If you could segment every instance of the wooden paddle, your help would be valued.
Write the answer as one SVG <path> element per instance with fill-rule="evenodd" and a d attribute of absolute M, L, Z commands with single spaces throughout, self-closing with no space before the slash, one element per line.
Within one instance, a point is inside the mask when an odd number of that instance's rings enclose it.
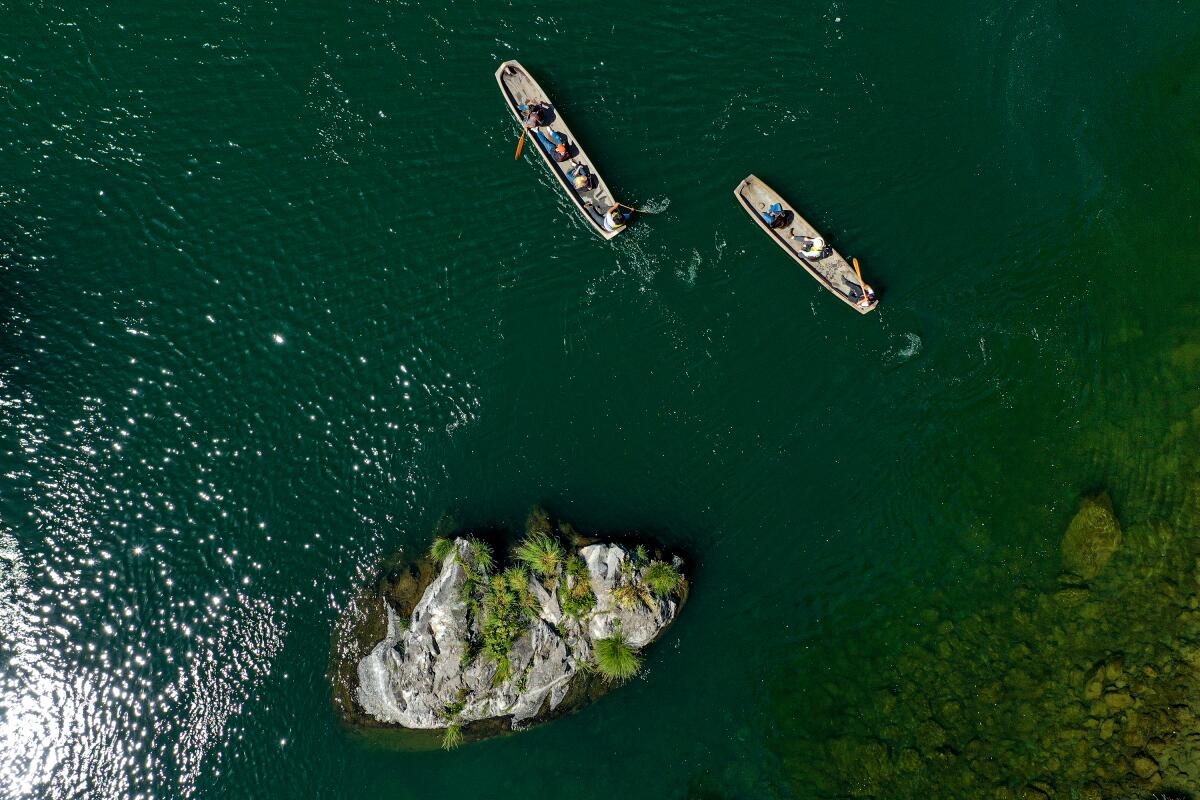
<path fill-rule="evenodd" d="M 514 158 L 515 160 L 519 158 L 521 154 L 524 142 L 529 129 L 523 126 L 523 130 L 517 146 L 516 151 Z"/>
<path fill-rule="evenodd" d="M 868 293 L 868 287 L 863 279 L 857 258 L 856 257 L 851 259 L 863 292 L 863 301 L 870 305 L 870 299 Z"/>

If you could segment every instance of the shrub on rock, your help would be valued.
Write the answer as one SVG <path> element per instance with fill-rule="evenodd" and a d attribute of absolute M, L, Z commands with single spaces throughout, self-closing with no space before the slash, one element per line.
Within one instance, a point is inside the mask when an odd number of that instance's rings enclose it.
<path fill-rule="evenodd" d="M 597 668 L 605 678 L 611 681 L 625 681 L 635 675 L 640 667 L 640 658 L 621 632 L 617 631 L 608 637 L 596 640 L 594 650 Z"/>

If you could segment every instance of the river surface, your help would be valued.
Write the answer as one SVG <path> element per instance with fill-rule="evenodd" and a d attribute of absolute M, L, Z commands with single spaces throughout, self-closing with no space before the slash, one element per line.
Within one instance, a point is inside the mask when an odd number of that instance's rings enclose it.
<path fill-rule="evenodd" d="M 1120 516 L 1180 516 L 1197 478 L 1154 466 L 1195 440 L 1151 437 L 1195 418 L 1200 342 L 1199 244 L 1200 15 L 1194 3 L 1046 2 L 610 3 L 200 2 L 34 2 L 0 3 L 0 469 L 0 797 L 31 798 L 812 797 L 811 764 L 788 750 L 780 731 L 836 729 L 839 721 L 779 715 L 830 682 L 852 691 L 872 670 L 838 657 L 850 646 L 886 666 L 901 649 L 898 631 L 932 593 L 967 610 L 1012 588 L 971 578 L 990 559 L 1012 585 L 1055 574 L 1060 539 L 1082 493 L 1108 488 Z M 650 653 L 641 677 L 582 712 L 525 733 L 444 752 L 402 752 L 343 728 L 333 712 L 326 670 L 337 615 L 389 553 L 425 546 L 443 513 L 466 525 L 517 524 L 537 501 L 589 531 L 645 530 L 688 555 L 693 591 L 683 617 Z M 492 78 L 498 63 L 518 57 L 556 100 L 618 198 L 648 212 L 610 244 L 587 229 L 530 150 L 514 162 L 517 129 Z M 787 195 L 844 254 L 857 256 L 883 302 L 863 318 L 819 290 L 740 211 L 731 190 L 751 171 Z"/>

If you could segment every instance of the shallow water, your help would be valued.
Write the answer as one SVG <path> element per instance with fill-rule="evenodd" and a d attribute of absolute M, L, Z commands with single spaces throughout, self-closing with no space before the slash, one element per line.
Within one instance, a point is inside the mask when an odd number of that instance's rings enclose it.
<path fill-rule="evenodd" d="M 1199 20 L 1188 4 L 1063 6 L 1038 1 L 1000 4 L 843 2 L 782 12 L 745 6 L 461 5 L 449 10 L 386 1 L 344 9 L 316 3 L 34 4 L 8 9 L 0 50 L 6 112 L 0 116 L 3 498 L 0 533 L 0 795 L 15 797 L 449 797 L 568 791 L 574 796 L 806 796 L 817 767 L 778 745 L 778 730 L 824 731 L 829 722 L 793 713 L 826 680 L 867 692 L 870 676 L 837 656 L 852 642 L 883 670 L 902 654 L 901 623 L 946 598 L 967 612 L 1058 570 L 1058 542 L 1081 492 L 1107 486 L 1124 521 L 1162 516 L 1191 529 L 1196 499 L 1189 433 L 1171 434 L 1199 408 L 1200 300 L 1195 285 Z M 463 524 L 518 523 L 531 503 L 542 501 L 588 530 L 650 529 L 694 564 L 688 612 L 652 652 L 642 677 L 579 714 L 523 734 L 444 753 L 400 753 L 350 734 L 336 723 L 324 670 L 337 613 L 391 551 L 423 546 L 447 510 Z M 519 57 L 558 101 L 620 199 L 655 210 L 609 245 L 587 230 L 531 155 L 512 161 L 517 132 L 491 77 L 499 61 Z M 883 299 L 879 312 L 859 319 L 800 275 L 738 210 L 730 192 L 749 171 L 782 190 L 842 252 L 857 256 Z"/>

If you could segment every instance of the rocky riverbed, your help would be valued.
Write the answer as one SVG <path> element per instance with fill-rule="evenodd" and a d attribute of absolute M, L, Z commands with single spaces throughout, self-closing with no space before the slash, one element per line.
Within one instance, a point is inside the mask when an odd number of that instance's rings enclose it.
<path fill-rule="evenodd" d="M 688 592 L 680 558 L 652 554 L 646 546 L 593 541 L 538 509 L 531 513 L 524 538 L 511 549 L 508 566 L 501 566 L 489 544 L 467 533 L 436 538 L 427 559 L 391 563 L 373 588 L 358 598 L 342 624 L 336 644 L 333 673 L 336 703 L 350 720 L 441 732 L 444 746 L 456 747 L 467 733 L 480 737 L 507 727 L 515 730 L 579 706 L 633 675 L 640 665 L 640 650 L 655 641 L 676 617 Z"/>
<path fill-rule="evenodd" d="M 1123 363 L 1146 363 L 1133 379 L 1126 368 L 1099 373 L 1094 391 L 1108 407 L 1080 419 L 1078 449 L 1067 461 L 1087 468 L 1072 480 L 1112 490 L 1087 491 L 1063 520 L 1047 506 L 1020 503 L 1015 514 L 986 513 L 960 533 L 959 548 L 906 591 L 886 597 L 888 624 L 812 659 L 799 654 L 776 676 L 770 747 L 790 785 L 778 792 L 758 791 L 757 796 L 820 798 L 928 798 L 1169 800 L 1200 797 L 1200 390 L 1195 377 L 1200 371 L 1200 309 L 1192 307 L 1186 328 L 1153 330 L 1145 337 L 1139 323 L 1121 324 L 1104 342 Z M 1019 543 L 1038 542 L 1035 558 Z M 996 505 L 1010 501 L 998 491 Z"/>
<path fill-rule="evenodd" d="M 1180 532 L 1163 520 L 1143 521 L 1123 531 L 1107 493 L 1084 496 L 1061 541 L 1061 573 L 1043 585 L 1023 587 L 985 609 L 961 617 L 952 607 L 926 607 L 912 623 L 908 644 L 889 666 L 863 663 L 864 672 L 881 669 L 873 689 L 827 684 L 785 710 L 775 745 L 801 796 L 893 798 L 974 797 L 1000 800 L 1058 798 L 1191 797 L 1200 785 L 1200 539 Z M 1000 580 L 994 567 L 981 567 L 975 577 L 980 583 Z M 824 732 L 815 731 L 812 719 L 829 720 Z"/>

